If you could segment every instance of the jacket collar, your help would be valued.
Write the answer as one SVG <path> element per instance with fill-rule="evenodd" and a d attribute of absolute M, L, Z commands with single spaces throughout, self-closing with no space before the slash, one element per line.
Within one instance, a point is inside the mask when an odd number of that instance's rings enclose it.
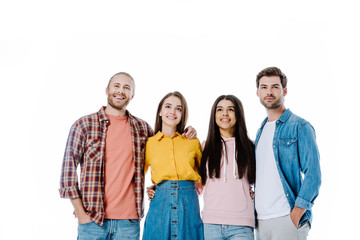
<path fill-rule="evenodd" d="M 293 113 L 289 110 L 291 109 L 286 109 L 284 113 L 281 115 L 277 121 L 286 122 L 292 114 Z M 262 122 L 261 127 L 262 129 L 268 120 L 268 117 L 267 116 L 263 122 Z"/>
<path fill-rule="evenodd" d="M 291 109 L 286 109 L 286 111 L 282 114 L 278 120 L 282 122 L 286 122 L 288 119 L 292 114 L 293 113 L 289 110 Z"/>

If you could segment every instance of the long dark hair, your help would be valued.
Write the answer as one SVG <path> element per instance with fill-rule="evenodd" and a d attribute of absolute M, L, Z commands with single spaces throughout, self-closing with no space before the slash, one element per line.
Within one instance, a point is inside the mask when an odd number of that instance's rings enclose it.
<path fill-rule="evenodd" d="M 236 97 L 232 95 L 222 95 L 216 99 L 212 107 L 207 138 L 205 143 L 205 147 L 202 155 L 200 172 L 203 184 L 205 184 L 207 179 L 207 174 L 211 178 L 220 178 L 220 169 L 222 149 L 222 144 L 224 141 L 220 135 L 220 131 L 215 119 L 216 107 L 221 100 L 229 100 L 234 104 L 236 120 L 234 133 L 235 139 L 236 153 L 235 155 L 238 168 L 239 178 L 246 177 L 251 185 L 255 180 L 255 149 L 254 144 L 248 137 L 244 114 L 243 106 L 240 100 Z"/>
<path fill-rule="evenodd" d="M 181 133 L 181 135 L 184 131 L 186 124 L 188 116 L 188 108 L 187 103 L 185 99 L 181 93 L 177 91 L 175 91 L 167 94 L 162 98 L 158 106 L 156 115 L 155 126 L 155 133 L 162 130 L 162 119 L 160 115 L 160 112 L 163 105 L 166 99 L 170 97 L 170 96 L 174 96 L 179 98 L 181 102 L 182 108 L 182 113 L 181 120 L 177 126 L 177 132 Z"/>

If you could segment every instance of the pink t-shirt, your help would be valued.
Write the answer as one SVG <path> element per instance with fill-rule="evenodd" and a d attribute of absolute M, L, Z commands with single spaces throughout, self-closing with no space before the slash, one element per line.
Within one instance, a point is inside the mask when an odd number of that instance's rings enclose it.
<path fill-rule="evenodd" d="M 110 122 L 107 131 L 105 154 L 105 189 L 104 193 L 105 213 L 105 219 L 139 219 L 138 215 L 136 211 L 135 200 L 135 189 L 133 179 L 135 168 L 135 163 L 133 157 L 133 147 L 130 126 L 127 116 L 121 117 L 108 115 Z"/>
<path fill-rule="evenodd" d="M 227 157 L 226 165 L 224 162 L 224 157 L 222 157 L 221 162 L 220 178 L 208 178 L 206 184 L 203 197 L 204 203 L 202 214 L 203 223 L 231 225 L 238 225 L 254 227 L 255 220 L 254 213 L 254 207 L 249 191 L 250 186 L 246 178 L 238 179 L 238 174 L 237 165 L 234 158 L 235 154 L 235 138 L 222 138 L 225 140 Z M 226 170 L 226 174 L 224 176 L 224 169 Z"/>

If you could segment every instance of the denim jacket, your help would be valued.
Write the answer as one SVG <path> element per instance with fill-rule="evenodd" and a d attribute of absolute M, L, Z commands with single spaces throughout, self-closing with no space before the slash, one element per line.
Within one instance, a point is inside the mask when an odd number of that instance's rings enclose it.
<path fill-rule="evenodd" d="M 294 114 L 288 108 L 276 122 L 276 126 L 273 141 L 273 150 L 277 167 L 284 190 L 291 209 L 295 206 L 306 209 L 306 211 L 300 221 L 299 227 L 308 221 L 311 225 L 312 217 L 311 209 L 318 194 L 321 183 L 321 175 L 318 148 L 316 142 L 315 130 L 310 123 Z M 256 148 L 264 126 L 268 120 L 267 117 L 261 125 L 260 129 L 258 130 L 255 143 Z"/>

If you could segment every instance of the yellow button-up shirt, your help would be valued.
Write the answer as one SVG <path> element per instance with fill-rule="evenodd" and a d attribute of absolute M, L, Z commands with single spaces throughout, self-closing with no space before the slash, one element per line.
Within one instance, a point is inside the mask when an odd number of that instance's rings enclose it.
<path fill-rule="evenodd" d="M 188 140 L 179 133 L 177 132 L 170 138 L 159 131 L 157 134 L 152 137 L 148 138 L 146 145 L 145 162 L 145 173 L 147 172 L 149 165 L 151 169 L 151 178 L 153 182 L 157 184 L 164 180 L 193 180 L 196 182 L 200 182 L 201 178 L 198 172 L 200 168 L 201 156 L 202 156 L 200 143 L 198 139 Z"/>

